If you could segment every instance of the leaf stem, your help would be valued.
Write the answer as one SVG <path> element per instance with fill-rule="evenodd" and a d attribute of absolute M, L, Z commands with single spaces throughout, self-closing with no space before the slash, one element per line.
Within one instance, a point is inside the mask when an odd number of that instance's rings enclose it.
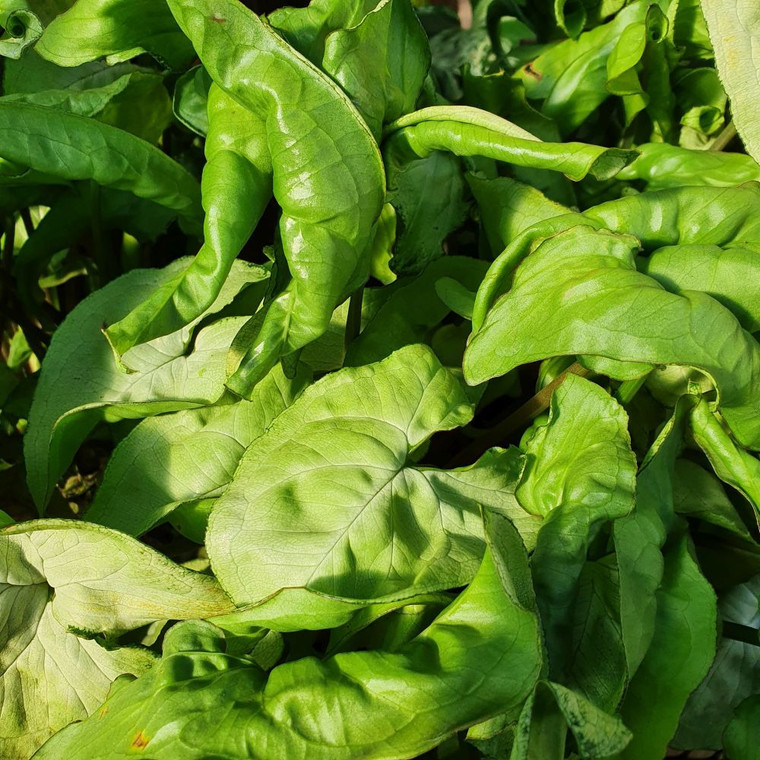
<path fill-rule="evenodd" d="M 15 218 L 11 214 L 6 220 L 5 224 L 3 245 L 2 250 L 2 258 L 0 262 L 0 341 L 2 341 L 6 321 L 8 317 L 9 304 L 12 290 L 11 275 L 13 254 L 15 239 Z"/>
<path fill-rule="evenodd" d="M 738 134 L 737 130 L 732 120 L 726 126 L 710 146 L 709 150 L 717 152 L 724 150 L 728 145 Z"/>
<path fill-rule="evenodd" d="M 23 223 L 28 237 L 31 237 L 34 232 L 34 226 L 33 222 L 29 208 L 23 208 L 20 213 Z"/>
<path fill-rule="evenodd" d="M 622 382 L 613 395 L 622 406 L 625 406 L 630 403 L 646 381 L 648 377 L 648 373 L 642 376 L 642 377 Z"/>
<path fill-rule="evenodd" d="M 2 254 L 3 265 L 9 272 L 12 262 L 13 253 L 15 242 L 15 218 L 11 215 L 6 222 L 4 233 L 4 240 Z"/>
<path fill-rule="evenodd" d="M 760 630 L 752 627 L 728 621 L 723 621 L 722 630 L 723 637 L 736 641 L 760 647 Z"/>
<path fill-rule="evenodd" d="M 451 466 L 460 466 L 471 463 L 493 446 L 500 444 L 514 432 L 525 427 L 536 417 L 549 407 L 553 393 L 564 381 L 570 373 L 582 377 L 590 375 L 591 371 L 582 366 L 579 362 L 575 362 L 501 422 L 487 430 L 469 445 L 456 454 L 452 460 Z"/>
<path fill-rule="evenodd" d="M 359 334 L 361 330 L 361 321 L 362 309 L 364 286 L 360 286 L 350 297 L 349 306 L 346 324 L 344 348 L 347 351 L 350 344 Z"/>

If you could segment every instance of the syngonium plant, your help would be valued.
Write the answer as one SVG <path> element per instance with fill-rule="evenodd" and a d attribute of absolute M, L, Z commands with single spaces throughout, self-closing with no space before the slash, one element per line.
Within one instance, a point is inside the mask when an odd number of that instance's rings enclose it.
<path fill-rule="evenodd" d="M 313 0 L 307 8 L 274 7 L 229 0 L 17 0 L 1 3 L 0 206 L 3 221 L 0 320 L 0 477 L 7 500 L 0 531 L 0 755 L 10 760 L 217 759 L 479 757 L 515 760 L 659 760 L 669 748 L 724 750 L 730 760 L 758 759 L 760 712 L 760 344 L 760 129 L 756 120 L 758 14 L 751 3 L 720 0 L 474 1 L 467 27 L 445 6 L 407 0 Z"/>

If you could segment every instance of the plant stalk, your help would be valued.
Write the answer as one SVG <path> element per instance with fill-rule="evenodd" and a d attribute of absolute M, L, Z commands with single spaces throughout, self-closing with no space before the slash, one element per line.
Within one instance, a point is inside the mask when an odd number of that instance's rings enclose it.
<path fill-rule="evenodd" d="M 733 122 L 729 122 L 709 148 L 710 151 L 720 152 L 725 149 L 728 145 L 738 134 L 737 130 Z"/>
<path fill-rule="evenodd" d="M 363 298 L 364 287 L 360 286 L 350 297 L 348 313 L 347 317 L 344 344 L 346 352 L 350 344 L 361 332 L 361 322 Z"/>
<path fill-rule="evenodd" d="M 582 377 L 590 375 L 591 371 L 582 366 L 578 361 L 574 363 L 501 422 L 487 430 L 479 437 L 453 457 L 451 466 L 461 466 L 473 462 L 490 448 L 500 444 L 514 432 L 525 427 L 536 417 L 549 407 L 553 393 L 564 381 L 570 373 Z"/>
<path fill-rule="evenodd" d="M 728 621 L 723 621 L 722 632 L 723 637 L 739 642 L 748 644 L 760 647 L 760 630 L 744 625 Z"/>

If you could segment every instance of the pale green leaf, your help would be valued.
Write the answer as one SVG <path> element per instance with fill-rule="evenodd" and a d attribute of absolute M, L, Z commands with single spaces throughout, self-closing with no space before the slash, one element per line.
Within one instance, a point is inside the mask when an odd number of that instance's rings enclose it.
<path fill-rule="evenodd" d="M 541 240 L 514 273 L 511 290 L 498 299 L 469 344 L 464 361 L 465 376 L 472 385 L 503 374 L 520 365 L 560 355 L 587 354 L 626 362 L 685 365 L 700 369 L 710 377 L 720 393 L 720 409 L 737 438 L 747 446 L 760 448 L 760 346 L 740 325 L 731 312 L 703 292 L 687 291 L 680 295 L 668 292 L 659 283 L 636 270 L 637 240 L 585 227 L 573 227 L 548 239 Z M 485 279 L 482 288 L 493 288 L 493 280 Z"/>
<path fill-rule="evenodd" d="M 750 0 L 701 0 L 701 8 L 704 15 L 715 56 L 715 61 L 719 75 L 730 100 L 733 119 L 748 152 L 756 161 L 760 159 L 760 119 L 757 108 L 757 98 L 760 91 L 760 57 L 757 50 L 760 21 L 760 8 Z"/>
<path fill-rule="evenodd" d="M 98 642 L 77 635 L 116 635 L 158 620 L 192 618 L 224 613 L 232 605 L 212 577 L 200 575 L 177 566 L 153 550 L 124 535 L 97 526 L 62 520 L 46 520 L 16 524 L 0 531 L 0 687 L 2 721 L 0 751 L 7 760 L 25 760 L 55 731 L 92 713 L 106 697 L 112 681 L 122 673 L 141 674 L 154 662 L 150 652 L 134 648 L 103 648 Z"/>
<path fill-rule="evenodd" d="M 483 547 L 480 507 L 520 513 L 512 494 L 519 465 L 509 453 L 487 458 L 464 470 L 445 471 L 417 466 L 409 455 L 435 432 L 466 424 L 473 411 L 461 385 L 425 346 L 408 346 L 379 363 L 333 373 L 312 386 L 246 451 L 234 480 L 213 511 L 207 536 L 208 551 L 218 578 L 239 605 L 260 601 L 286 587 L 299 587 L 338 597 L 375 601 L 416 592 L 445 590 L 469 582 L 482 555 Z"/>
<path fill-rule="evenodd" d="M 538 189 L 508 177 L 484 178 L 474 174 L 467 174 L 467 181 L 478 205 L 481 222 L 494 255 L 500 254 L 509 243 L 525 230 L 538 222 L 567 213 L 568 209 L 560 204 L 550 200 Z"/>
<path fill-rule="evenodd" d="M 744 329 L 752 333 L 760 330 L 760 308 L 753 284 L 760 275 L 760 248 L 740 247 L 721 247 L 717 245 L 684 244 L 659 248 L 649 257 L 642 262 L 641 270 L 660 282 L 669 290 L 676 292 L 687 290 L 698 290 L 711 295 L 734 313 Z"/>
<path fill-rule="evenodd" d="M 58 65 L 72 67 L 107 56 L 111 62 L 126 60 L 146 51 L 170 68 L 181 69 L 193 59 L 192 45 L 181 33 L 164 0 L 76 0 L 72 8 L 55 19 L 45 30 L 35 49 L 40 55 Z"/>
<path fill-rule="evenodd" d="M 388 151 L 397 151 L 399 155 L 409 155 L 424 158 L 437 150 L 445 150 L 460 156 L 480 156 L 521 166 L 562 172 L 571 179 L 578 181 L 589 175 L 599 179 L 609 179 L 637 156 L 633 151 L 603 147 L 576 142 L 558 143 L 543 142 L 522 128 L 487 111 L 467 106 L 434 106 L 407 114 L 389 125 L 387 132 L 390 137 Z"/>
<path fill-rule="evenodd" d="M 218 295 L 238 255 L 250 236 L 271 197 L 271 161 L 267 151 L 263 122 L 213 84 L 209 93 L 208 110 L 209 130 L 205 144 L 206 163 L 203 171 L 202 186 L 204 244 L 193 260 L 145 298 L 121 319 L 109 324 L 106 334 L 115 351 L 121 355 L 133 346 L 179 330 L 202 314 Z"/>
<path fill-rule="evenodd" d="M 310 657 L 279 665 L 267 675 L 244 660 L 221 653 L 223 643 L 209 636 L 183 636 L 184 641 L 203 640 L 211 651 L 183 651 L 169 632 L 160 665 L 144 677 L 121 688 L 104 706 L 104 717 L 82 722 L 57 735 L 38 755 L 39 760 L 65 757 L 69 760 L 114 760 L 133 756 L 136 739 L 157 760 L 201 760 L 212 755 L 238 760 L 253 756 L 331 760 L 351 760 L 356 757 L 411 758 L 427 751 L 458 730 L 520 704 L 532 690 L 540 669 L 540 646 L 535 615 L 503 584 L 504 576 L 495 569 L 495 556 L 512 585 L 521 585 L 528 574 L 526 558 L 517 533 L 504 520 L 475 578 L 471 584 L 425 631 L 395 653 L 372 651 L 341 653 L 321 661 Z M 181 735 L 163 729 L 170 722 Z M 191 689 L 176 687 L 179 680 Z"/>
<path fill-rule="evenodd" d="M 369 252 L 375 222 L 383 206 L 384 172 L 379 150 L 368 128 L 346 94 L 333 81 L 294 50 L 256 15 L 234 0 L 169 0 L 169 5 L 183 31 L 191 39 L 207 72 L 216 84 L 247 111 L 251 125 L 266 144 L 256 146 L 259 155 L 272 161 L 274 197 L 283 209 L 280 226 L 283 251 L 291 276 L 289 284 L 268 303 L 266 316 L 228 384 L 238 394 L 246 397 L 281 355 L 290 354 L 325 333 L 335 308 L 365 281 L 369 274 Z M 144 338 L 142 324 L 128 324 L 110 334 L 120 352 Z M 222 260 L 215 256 L 211 266 L 220 267 L 232 254 L 228 249 Z M 172 329 L 178 329 L 182 323 L 170 309 Z M 152 328 L 159 335 L 167 329 L 160 322 Z"/>
<path fill-rule="evenodd" d="M 707 456 L 716 474 L 722 480 L 735 488 L 747 498 L 756 511 L 756 519 L 760 522 L 760 460 L 735 442 L 722 424 L 720 417 L 710 409 L 710 404 L 703 399 L 693 410 L 691 415 L 693 435 L 697 443 Z"/>
<path fill-rule="evenodd" d="M 305 383 L 304 373 L 294 380 L 287 379 L 278 365 L 255 389 L 252 399 L 202 408 L 185 410 L 144 420 L 119 444 L 109 461 L 102 483 L 84 519 L 133 535 L 140 535 L 168 516 L 181 505 L 219 497 L 228 485 L 245 450 L 300 393 Z"/>
<path fill-rule="evenodd" d="M 740 185 L 744 182 L 760 180 L 760 165 L 750 156 L 739 153 L 729 153 L 705 150 L 694 150 L 665 143 L 647 143 L 637 146 L 640 156 L 616 176 L 623 180 L 643 180 L 649 190 L 687 185 L 732 186 Z"/>

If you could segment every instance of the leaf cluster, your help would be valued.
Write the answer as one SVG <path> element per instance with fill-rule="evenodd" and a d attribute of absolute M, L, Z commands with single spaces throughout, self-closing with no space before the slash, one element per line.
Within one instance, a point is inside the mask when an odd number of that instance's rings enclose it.
<path fill-rule="evenodd" d="M 760 82 L 760 14 L 749 0 L 482 0 L 448 4 L 422 0 L 313 0 L 306 8 L 223 0 L 5 0 L 0 3 L 0 488 L 0 756 L 9 760 L 218 759 L 490 758 L 504 760 L 660 760 L 670 750 L 721 750 L 729 760 L 758 760 L 760 707 L 760 131 L 755 103 Z"/>

